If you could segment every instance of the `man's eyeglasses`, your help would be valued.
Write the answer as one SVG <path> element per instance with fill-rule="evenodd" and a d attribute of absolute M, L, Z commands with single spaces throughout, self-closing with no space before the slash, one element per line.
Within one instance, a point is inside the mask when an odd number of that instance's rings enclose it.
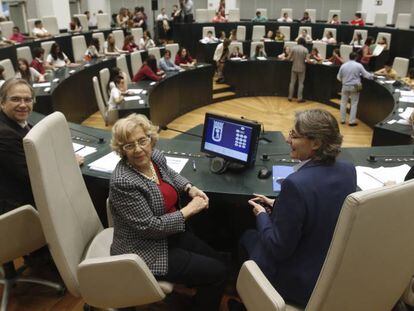
<path fill-rule="evenodd" d="M 13 103 L 17 104 L 23 102 L 26 104 L 30 104 L 33 103 L 33 98 L 31 97 L 23 97 L 15 96 L 11 96 L 6 98 Z"/>
<path fill-rule="evenodd" d="M 151 141 L 151 137 L 147 136 L 149 137 L 142 138 L 134 142 L 125 144 L 122 147 L 123 150 L 127 152 L 132 151 L 133 151 L 138 147 L 143 148 L 147 147 L 150 143 Z"/>

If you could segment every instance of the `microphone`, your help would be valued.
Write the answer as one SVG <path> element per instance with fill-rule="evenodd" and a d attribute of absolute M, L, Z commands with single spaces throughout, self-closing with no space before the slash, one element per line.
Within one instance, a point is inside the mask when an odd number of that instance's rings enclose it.
<path fill-rule="evenodd" d="M 273 153 L 269 154 L 263 153 L 261 157 L 259 158 L 264 161 L 268 161 L 269 159 L 269 157 L 274 156 L 288 155 L 291 153 L 286 153 L 287 152 L 283 153 Z"/>
<path fill-rule="evenodd" d="M 414 157 L 409 155 L 369 155 L 369 156 L 367 159 L 368 162 L 374 163 L 378 161 L 379 159 L 376 158 L 387 158 L 386 161 L 394 161 L 409 162 L 414 161 Z"/>
<path fill-rule="evenodd" d="M 159 129 L 164 131 L 167 130 L 168 130 L 176 132 L 187 135 L 192 136 L 199 138 L 202 138 L 202 136 L 197 134 L 190 133 L 176 129 L 171 128 L 166 126 L 167 125 L 162 125 L 164 126 L 160 126 Z"/>
<path fill-rule="evenodd" d="M 264 136 L 266 135 L 265 130 L 264 123 L 259 121 L 246 118 L 243 116 L 241 116 L 241 119 L 249 121 L 254 123 L 262 125 L 261 126 L 261 130 L 262 134 L 259 138 L 259 140 L 262 140 L 268 142 L 266 143 L 271 143 L 272 141 L 272 140 Z"/>
<path fill-rule="evenodd" d="M 99 137 L 82 131 L 71 128 L 69 129 L 72 131 L 77 132 L 82 134 L 93 138 L 97 140 L 98 142 L 98 144 L 103 144 L 105 141 L 103 137 Z M 79 137 L 78 137 L 74 137 L 76 138 L 80 138 L 81 141 L 83 139 Z"/>

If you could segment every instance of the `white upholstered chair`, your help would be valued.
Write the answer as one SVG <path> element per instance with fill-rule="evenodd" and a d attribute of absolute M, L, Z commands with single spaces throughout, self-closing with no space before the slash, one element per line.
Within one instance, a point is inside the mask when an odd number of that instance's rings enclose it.
<path fill-rule="evenodd" d="M 257 45 L 263 45 L 264 48 L 264 43 L 260 41 L 252 41 L 250 47 L 250 57 L 254 57 L 252 56 L 256 53 L 255 52 Z"/>
<path fill-rule="evenodd" d="M 84 35 L 79 35 L 77 36 L 72 36 L 72 45 L 74 60 L 76 62 L 82 62 L 84 59 L 85 52 L 87 48 L 87 47 Z"/>
<path fill-rule="evenodd" d="M 103 54 L 104 52 L 104 46 L 105 40 L 104 33 L 102 32 L 94 32 L 92 35 L 92 37 L 98 39 L 100 48 L 100 50 L 99 52 Z"/>
<path fill-rule="evenodd" d="M 115 123 L 118 119 L 118 111 L 116 110 L 108 110 L 107 102 L 108 101 L 104 102 L 101 90 L 99 86 L 98 78 L 95 75 L 92 79 L 93 86 L 95 97 L 97 104 L 99 110 L 103 119 L 105 122 L 105 126 L 111 125 Z M 106 88 L 105 91 L 103 92 L 106 92 Z"/>
<path fill-rule="evenodd" d="M 313 39 L 312 32 L 312 27 L 310 26 L 300 26 L 298 32 L 298 34 L 301 34 L 302 30 L 306 30 L 308 35 Z"/>
<path fill-rule="evenodd" d="M 204 26 L 202 29 L 202 38 L 205 38 L 206 37 L 208 32 L 211 31 L 213 35 L 213 37 L 216 37 L 215 28 L 214 26 Z"/>
<path fill-rule="evenodd" d="M 387 41 L 387 49 L 390 49 L 391 45 L 391 41 L 392 37 L 391 33 L 379 32 L 378 32 L 376 40 L 376 44 L 383 36 Z"/>
<path fill-rule="evenodd" d="M 387 23 L 388 15 L 387 13 L 376 13 L 375 16 L 374 20 L 374 24 L 373 25 L 377 27 L 386 27 Z"/>
<path fill-rule="evenodd" d="M 0 22 L 0 27 L 2 34 L 2 36 L 8 39 L 13 33 L 13 28 L 15 25 L 13 21 L 2 21 L 4 22 Z"/>
<path fill-rule="evenodd" d="M 54 41 L 45 41 L 41 42 L 41 48 L 45 49 L 44 50 L 44 59 L 46 62 L 47 57 L 50 53 L 52 45 L 56 42 Z"/>
<path fill-rule="evenodd" d="M 395 24 L 395 28 L 404 29 L 409 29 L 410 27 L 411 19 L 412 15 L 411 14 L 403 13 L 399 13 L 397 16 L 396 22 Z"/>
<path fill-rule="evenodd" d="M 14 67 L 10 59 L 5 59 L 0 61 L 0 65 L 4 67 L 4 69 L 3 76 L 5 80 L 7 80 L 15 77 L 15 72 Z"/>
<path fill-rule="evenodd" d="M 143 36 L 143 29 L 139 27 L 140 28 L 131 28 L 131 34 L 133 35 L 134 39 L 134 43 L 138 45 L 139 45 L 140 40 Z"/>
<path fill-rule="evenodd" d="M 171 60 L 174 61 L 177 54 L 179 50 L 179 44 L 177 43 L 170 43 L 172 44 L 167 44 L 165 45 L 165 49 L 170 51 L 171 53 Z"/>
<path fill-rule="evenodd" d="M 240 41 L 245 41 L 246 39 L 246 26 L 240 25 L 238 25 L 236 31 L 237 40 Z"/>
<path fill-rule="evenodd" d="M 305 12 L 308 12 L 309 16 L 311 19 L 312 23 L 316 23 L 317 20 L 316 15 L 316 9 L 305 9 Z"/>
<path fill-rule="evenodd" d="M 160 48 L 158 47 L 152 47 L 154 48 L 149 48 L 148 51 L 148 55 L 154 55 L 157 61 L 157 65 L 159 65 L 159 62 L 161 58 Z"/>
<path fill-rule="evenodd" d="M 254 41 L 260 41 L 265 35 L 265 26 L 263 25 L 253 25 L 252 36 L 251 40 Z"/>
<path fill-rule="evenodd" d="M 291 39 L 291 30 L 290 26 L 279 26 L 279 28 L 278 28 L 280 31 L 284 36 L 284 41 L 290 41 Z"/>
<path fill-rule="evenodd" d="M 51 35 L 55 36 L 59 34 L 60 33 L 56 16 L 45 16 L 43 17 L 42 18 L 42 22 L 44 27 Z"/>
<path fill-rule="evenodd" d="M 414 188 L 414 179 L 398 185 L 354 193 L 348 196 L 343 205 L 326 258 L 317 282 L 306 308 L 306 311 L 361 310 L 389 311 L 400 297 L 409 283 L 414 272 L 414 242 L 412 244 L 414 211 L 412 207 Z M 256 264 L 252 261 L 246 261 L 241 269 L 237 282 L 237 290 L 248 311 L 256 310 L 279 311 L 283 310 L 298 311 L 304 309 L 287 304 L 269 282 Z"/>
<path fill-rule="evenodd" d="M 207 9 L 196 9 L 195 12 L 195 18 L 196 22 L 201 23 L 203 23 L 208 22 L 207 15 Z"/>
<path fill-rule="evenodd" d="M 116 58 L 116 66 L 121 69 L 122 72 L 126 73 L 127 82 L 126 80 L 125 83 L 127 83 L 127 84 L 131 82 L 131 78 L 128 67 L 126 59 L 126 57 L 124 54 L 117 57 Z"/>
<path fill-rule="evenodd" d="M 59 284 L 36 278 L 22 276 L 22 272 L 25 270 L 25 266 L 15 271 L 13 260 L 17 259 L 41 248 L 46 245 L 46 243 L 39 218 L 38 212 L 31 205 L 25 205 L 8 212 L 0 215 L 0 265 L 2 265 L 12 272 L 17 273 L 14 275 L 7 275 L 0 279 L 0 284 L 3 284 L 3 292 L 0 310 L 6 311 L 10 292 L 16 283 L 31 283 L 43 285 L 53 288 L 62 293 L 64 292 L 64 287 Z"/>
<path fill-rule="evenodd" d="M 283 14 L 286 13 L 288 14 L 289 18 L 293 19 L 293 9 L 291 8 L 282 8 L 281 10 L 280 17 L 283 17 Z"/>
<path fill-rule="evenodd" d="M 82 27 L 82 31 L 89 31 L 89 26 L 87 18 L 88 17 L 84 14 L 74 14 L 73 16 L 78 18 Z"/>
<path fill-rule="evenodd" d="M 109 29 L 111 28 L 111 24 L 110 17 L 107 13 L 102 13 L 100 14 L 96 14 L 97 20 L 97 28 L 101 30 L 105 29 Z"/>
<path fill-rule="evenodd" d="M 240 21 L 240 9 L 236 8 L 237 9 L 229 9 L 228 14 L 228 21 L 231 22 L 236 22 Z"/>
<path fill-rule="evenodd" d="M 327 32 L 331 31 L 336 41 L 337 37 L 337 29 L 335 28 L 325 28 L 323 33 L 323 37 L 325 37 L 327 33 Z"/>
<path fill-rule="evenodd" d="M 79 167 L 74 156 L 70 131 L 64 115 L 58 111 L 47 116 L 32 128 L 23 141 L 34 196 L 39 213 L 45 237 L 59 272 L 69 292 L 75 297 L 82 297 L 86 303 L 94 307 L 103 308 L 120 308 L 147 304 L 162 300 L 166 293 L 172 292 L 172 284 L 164 282 L 157 282 L 149 269 L 142 259 L 137 254 L 129 254 L 110 256 L 110 248 L 113 238 L 113 228 L 103 229 L 91 200 Z"/>
<path fill-rule="evenodd" d="M 296 45 L 297 45 L 297 42 L 295 41 L 285 41 L 284 43 L 284 47 L 288 47 L 291 48 Z"/>
<path fill-rule="evenodd" d="M 108 68 L 104 68 L 99 71 L 99 79 L 103 97 L 106 104 L 109 100 L 109 95 L 108 86 L 110 78 L 110 72 Z"/>
<path fill-rule="evenodd" d="M 330 21 L 335 14 L 338 15 L 338 21 L 341 22 L 341 10 L 329 10 L 328 17 L 327 16 L 327 21 Z"/>
<path fill-rule="evenodd" d="M 212 22 L 212 21 L 216 14 L 216 10 L 214 9 L 208 9 L 207 8 L 206 13 L 207 22 Z"/>
<path fill-rule="evenodd" d="M 261 16 L 267 18 L 268 18 L 268 14 L 266 13 L 268 13 L 267 8 L 258 8 L 257 7 L 256 12 L 259 11 L 261 12 Z"/>
<path fill-rule="evenodd" d="M 133 51 L 130 56 L 132 73 L 132 77 L 137 73 L 142 66 L 142 61 L 141 52 L 139 51 Z M 170 59 L 174 59 L 176 58 L 172 58 Z"/>
<path fill-rule="evenodd" d="M 114 37 L 115 41 L 115 45 L 118 49 L 122 50 L 123 48 L 125 36 L 124 38 L 124 31 L 122 30 L 113 30 L 112 33 Z"/>
<path fill-rule="evenodd" d="M 393 69 L 397 72 L 397 76 L 401 78 L 403 78 L 407 76 L 409 65 L 409 59 L 400 57 L 395 57 L 393 63 Z"/>
<path fill-rule="evenodd" d="M 365 42 L 368 36 L 368 30 L 362 29 L 355 29 L 353 33 L 353 37 L 351 38 L 355 38 L 356 34 L 359 33 L 361 34 L 363 40 L 363 44 Z"/>
<path fill-rule="evenodd" d="M 229 48 L 229 50 L 230 54 L 234 52 L 237 47 L 239 48 L 239 52 L 244 55 L 243 46 L 242 42 L 231 42 Z"/>
<path fill-rule="evenodd" d="M 343 43 L 340 47 L 340 54 L 345 63 L 346 62 L 349 60 L 349 56 L 353 51 L 353 46 L 349 45 L 345 45 Z"/>
<path fill-rule="evenodd" d="M 319 53 L 323 59 L 326 59 L 327 47 L 327 43 L 320 41 L 316 41 L 314 42 L 313 43 L 313 48 L 317 48 L 319 52 Z"/>
<path fill-rule="evenodd" d="M 35 23 L 35 22 L 40 19 L 37 18 L 30 18 L 32 19 L 27 19 L 27 23 L 28 31 L 30 35 L 33 35 L 32 30 L 34 29 Z"/>
<path fill-rule="evenodd" d="M 16 48 L 17 58 L 23 58 L 27 60 L 29 64 L 31 63 L 33 59 L 31 51 L 29 46 L 22 46 L 24 47 L 20 47 Z"/>

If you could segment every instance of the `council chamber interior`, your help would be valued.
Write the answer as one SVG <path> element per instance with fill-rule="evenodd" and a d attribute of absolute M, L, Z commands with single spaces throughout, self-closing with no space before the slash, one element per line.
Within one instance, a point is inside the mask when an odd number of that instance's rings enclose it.
<path fill-rule="evenodd" d="M 414 1 L 397 0 L 10 0 L 0 0 L 0 168 L 0 275 L 1 311 L 12 310 L 319 310 L 414 310 L 414 185 L 413 178 L 414 146 Z M 179 238 L 188 233 L 197 240 L 198 251 L 182 246 Z M 173 257 L 177 242 L 188 257 Z M 225 265 L 225 277 L 215 275 Z M 255 243 L 245 237 L 254 231 Z M 166 205 L 173 198 L 172 208 Z"/>

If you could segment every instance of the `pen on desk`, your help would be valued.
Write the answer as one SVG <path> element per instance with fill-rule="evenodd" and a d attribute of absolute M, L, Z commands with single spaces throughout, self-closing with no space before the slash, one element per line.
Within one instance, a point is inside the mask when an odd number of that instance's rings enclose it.
<path fill-rule="evenodd" d="M 195 160 L 192 160 L 192 163 L 193 171 L 196 171 L 197 169 L 196 165 Z"/>

